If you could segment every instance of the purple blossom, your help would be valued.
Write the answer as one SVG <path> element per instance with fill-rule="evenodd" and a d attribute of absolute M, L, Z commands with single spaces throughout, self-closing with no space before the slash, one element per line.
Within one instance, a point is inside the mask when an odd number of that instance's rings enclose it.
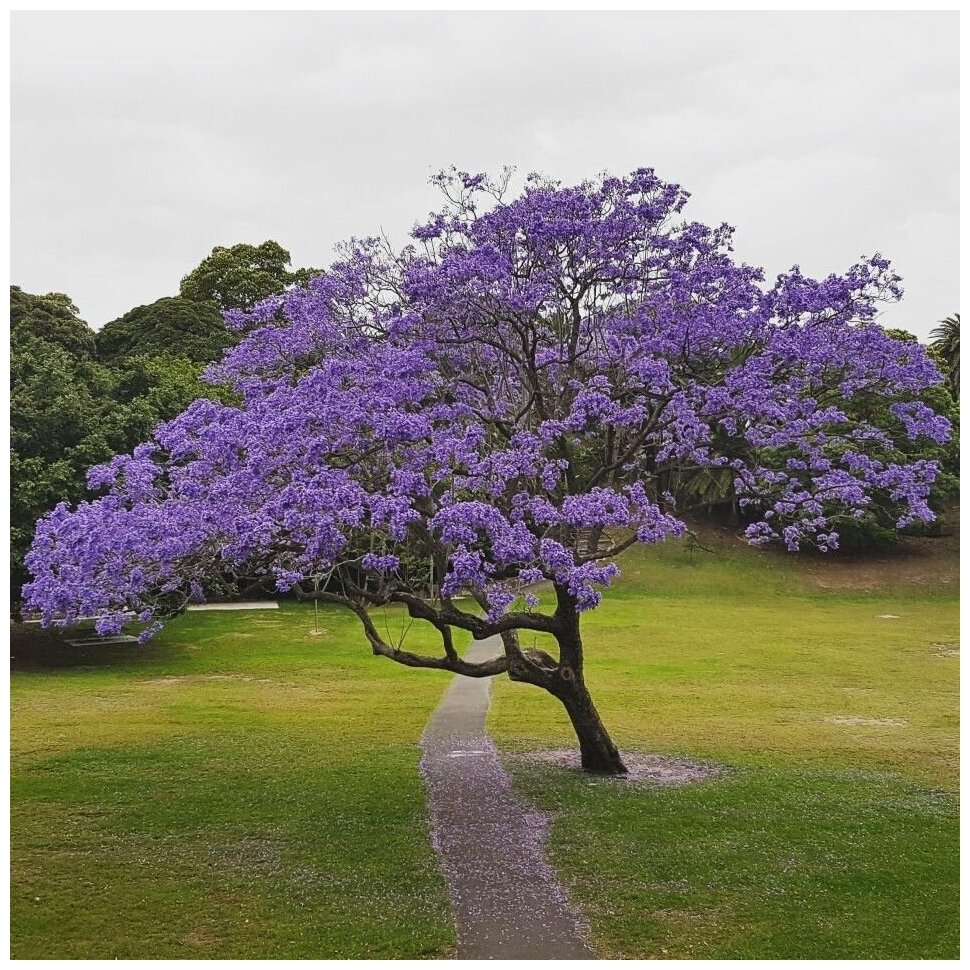
<path fill-rule="evenodd" d="M 362 557 L 361 564 L 363 569 L 377 573 L 390 573 L 399 568 L 400 562 L 400 557 L 393 555 L 380 555 L 372 553 L 367 553 Z"/>
<path fill-rule="evenodd" d="M 746 531 L 748 542 L 838 548 L 838 522 L 857 517 L 878 497 L 893 506 L 899 526 L 932 518 L 927 499 L 938 469 L 933 462 L 907 459 L 901 439 L 947 440 L 951 429 L 917 397 L 941 379 L 923 347 L 894 340 L 874 322 L 879 302 L 900 298 L 899 277 L 879 254 L 826 279 L 810 279 L 797 267 L 766 285 L 763 271 L 732 258 L 730 226 L 709 227 L 682 219 L 687 193 L 647 169 L 567 187 L 530 176 L 520 196 L 505 203 L 485 176 L 450 171 L 437 179 L 451 203 L 413 231 L 414 243 L 393 253 L 378 239 L 353 240 L 323 277 L 230 318 L 244 336 L 205 377 L 236 392 L 236 404 L 199 400 L 133 452 L 90 471 L 89 486 L 106 494 L 73 510 L 61 505 L 38 523 L 24 598 L 48 623 L 105 613 L 98 632 L 119 630 L 128 608 L 157 621 L 198 600 L 206 577 L 219 570 L 271 572 L 282 592 L 311 576 L 334 575 L 351 591 L 364 571 L 376 585 L 353 593 L 370 603 L 431 596 L 428 577 L 401 564 L 435 561 L 436 595 L 475 594 L 493 628 L 511 614 L 520 585 L 548 579 L 580 611 L 594 608 L 618 572 L 614 557 L 631 542 L 658 542 L 685 532 L 668 483 L 687 468 L 729 474 L 743 508 L 759 517 Z M 860 394 L 889 400 L 897 429 L 848 417 L 844 405 Z"/>

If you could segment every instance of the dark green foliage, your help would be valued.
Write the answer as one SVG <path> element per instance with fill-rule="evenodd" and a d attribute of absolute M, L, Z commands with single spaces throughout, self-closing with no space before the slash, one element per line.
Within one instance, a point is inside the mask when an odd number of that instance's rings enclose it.
<path fill-rule="evenodd" d="M 92 442 L 99 430 L 99 400 L 110 385 L 110 378 L 94 359 L 94 334 L 79 317 L 69 298 L 61 294 L 34 295 L 11 286 L 10 394 L 11 498 L 11 583 L 15 597 L 26 578 L 22 561 L 31 539 L 36 519 L 60 501 L 76 501 L 83 495 L 83 466 L 78 462 L 93 454 L 95 462 L 110 456 L 106 442 Z M 86 440 L 89 444 L 82 459 L 77 448 Z"/>
<path fill-rule="evenodd" d="M 99 359 L 113 363 L 125 358 L 140 356 L 154 357 L 175 355 L 192 361 L 205 363 L 218 359 L 230 344 L 233 336 L 226 326 L 218 310 L 211 303 L 201 303 L 178 297 L 165 297 L 147 305 L 134 308 L 119 318 L 106 324 L 96 335 L 95 340 Z"/>
<path fill-rule="evenodd" d="M 216 246 L 199 266 L 181 280 L 180 296 L 193 301 L 210 303 L 222 310 L 251 308 L 257 303 L 294 285 L 303 285 L 319 271 L 310 269 L 288 270 L 291 259 L 289 252 L 273 240 L 268 240 L 259 245 L 239 244 L 229 247 Z"/>
<path fill-rule="evenodd" d="M 86 471 L 147 439 L 158 424 L 175 416 L 197 398 L 222 394 L 198 380 L 206 364 L 219 359 L 236 338 L 223 322 L 221 310 L 247 307 L 292 285 L 302 285 L 317 272 L 311 269 L 288 270 L 291 255 L 276 242 L 268 241 L 258 246 L 219 247 L 182 281 L 181 294 L 132 309 L 95 333 L 80 317 L 69 296 L 59 293 L 36 295 L 11 286 L 11 592 L 14 603 L 27 576 L 22 560 L 32 540 L 35 522 L 60 502 L 75 504 L 87 497 Z"/>
<path fill-rule="evenodd" d="M 219 359 L 235 338 L 220 316 L 223 309 L 247 307 L 290 286 L 303 284 L 316 272 L 309 269 L 289 271 L 290 254 L 270 240 L 258 246 L 219 247 L 182 281 L 182 296 L 164 298 L 133 309 L 95 333 L 81 318 L 67 294 L 34 295 L 11 286 L 11 590 L 14 603 L 28 577 L 22 560 L 30 544 L 36 521 L 60 502 L 75 504 L 87 497 L 86 470 L 146 440 L 158 424 L 175 416 L 197 398 L 219 393 L 198 380 L 205 365 Z"/>
<path fill-rule="evenodd" d="M 960 313 L 955 313 L 942 321 L 930 334 L 930 349 L 939 362 L 941 370 L 946 376 L 949 388 L 954 398 L 959 399 L 959 378 L 960 364 L 959 347 L 960 325 Z"/>
<path fill-rule="evenodd" d="M 12 343 L 17 343 L 32 337 L 54 344 L 75 356 L 92 357 L 95 352 L 94 335 L 86 323 L 77 316 L 78 311 L 67 294 L 55 293 L 36 295 L 27 293 L 17 286 L 10 286 L 10 318 Z"/>

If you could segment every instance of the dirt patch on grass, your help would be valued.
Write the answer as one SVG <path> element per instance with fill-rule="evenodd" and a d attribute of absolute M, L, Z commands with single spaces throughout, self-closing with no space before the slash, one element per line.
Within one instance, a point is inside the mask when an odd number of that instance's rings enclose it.
<path fill-rule="evenodd" d="M 179 686 L 191 686 L 202 683 L 221 682 L 244 683 L 271 686 L 284 689 L 299 688 L 298 684 L 280 682 L 269 678 L 256 678 L 251 676 L 238 674 L 201 674 L 197 675 L 170 675 L 159 678 L 138 681 L 139 686 L 153 688 L 159 687 L 163 688 Z"/>
<path fill-rule="evenodd" d="M 906 587 L 944 589 L 959 586 L 959 510 L 954 508 L 943 516 L 942 534 L 935 537 L 901 536 L 898 541 L 882 549 L 864 553 L 841 552 L 826 556 L 800 555 L 799 560 L 807 580 L 817 588 L 874 591 L 885 588 Z M 885 619 L 897 618 L 886 614 Z"/>
<path fill-rule="evenodd" d="M 514 754 L 507 757 L 529 763 L 548 765 L 565 768 L 585 777 L 593 784 L 604 782 L 627 784 L 642 784 L 660 786 L 689 784 L 703 781 L 724 773 L 724 769 L 719 766 L 659 755 L 630 752 L 622 752 L 622 758 L 628 770 L 628 774 L 624 776 L 604 776 L 585 773 L 581 767 L 580 752 L 572 749 L 556 749 Z"/>
<path fill-rule="evenodd" d="M 227 868 L 237 874 L 248 873 L 264 878 L 277 877 L 282 874 L 285 868 L 282 849 L 278 843 L 269 839 L 256 837 L 244 837 L 230 844 L 208 846 L 208 857 L 214 864 Z"/>
<path fill-rule="evenodd" d="M 180 941 L 183 945 L 194 949 L 201 948 L 208 948 L 218 944 L 221 942 L 219 938 L 209 931 L 204 929 L 200 929 L 190 931 L 181 937 Z"/>
<path fill-rule="evenodd" d="M 844 716 L 833 716 L 825 718 L 826 722 L 842 726 L 879 727 L 904 727 L 908 726 L 908 720 L 900 718 L 877 718 L 853 716 L 846 715 Z"/>

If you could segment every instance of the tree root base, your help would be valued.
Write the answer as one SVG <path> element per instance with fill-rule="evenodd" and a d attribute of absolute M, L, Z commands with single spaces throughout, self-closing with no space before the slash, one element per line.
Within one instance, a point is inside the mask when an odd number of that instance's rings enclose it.
<path fill-rule="evenodd" d="M 661 785 L 681 785 L 701 782 L 724 773 L 725 769 L 720 766 L 660 755 L 623 751 L 619 752 L 628 771 L 625 775 L 600 774 L 582 770 L 579 751 L 575 749 L 555 749 L 518 753 L 506 756 L 526 762 L 560 767 L 582 774 L 591 782 L 613 782 L 625 784 Z"/>

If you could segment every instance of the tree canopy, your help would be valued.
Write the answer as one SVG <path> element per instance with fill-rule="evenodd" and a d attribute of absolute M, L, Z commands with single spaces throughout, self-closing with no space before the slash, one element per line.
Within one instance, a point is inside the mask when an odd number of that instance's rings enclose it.
<path fill-rule="evenodd" d="M 218 309 L 210 303 L 201 303 L 179 297 L 164 297 L 148 305 L 134 308 L 121 317 L 106 324 L 97 333 L 95 339 L 99 359 L 111 362 L 141 356 L 155 357 L 176 355 L 202 364 L 219 359 L 232 341 L 232 334 L 228 330 Z"/>
<path fill-rule="evenodd" d="M 258 245 L 240 244 L 229 247 L 218 246 L 192 271 L 181 280 L 180 295 L 185 299 L 202 303 L 208 302 L 223 310 L 238 309 L 247 310 L 266 298 L 280 293 L 293 285 L 305 283 L 316 271 L 308 269 L 290 270 L 291 254 L 274 240 L 268 240 Z"/>
<path fill-rule="evenodd" d="M 120 629 L 132 608 L 150 637 L 163 619 L 199 597 L 206 574 L 224 568 L 274 574 L 281 591 L 310 580 L 359 617 L 374 652 L 408 665 L 484 677 L 501 672 L 549 690 L 563 702 L 578 734 L 586 768 L 622 772 L 622 764 L 584 685 L 580 614 L 596 607 L 619 570 L 615 557 L 633 542 L 657 543 L 686 529 L 669 483 L 691 469 L 727 469 L 750 518 L 747 541 L 835 549 L 841 522 L 863 516 L 875 500 L 891 508 L 897 528 L 934 517 L 927 501 L 938 463 L 910 455 L 907 441 L 946 442 L 950 424 L 919 399 L 941 377 L 923 347 L 890 337 L 875 321 L 879 303 L 900 296 L 899 279 L 881 255 L 816 281 L 794 268 L 767 285 L 762 271 L 733 259 L 729 226 L 713 228 L 682 218 L 688 193 L 643 168 L 624 178 L 606 177 L 571 187 L 530 176 L 520 196 L 506 201 L 504 184 L 453 171 L 437 178 L 449 202 L 413 231 L 413 243 L 396 252 L 377 239 L 352 242 L 323 278 L 227 317 L 245 336 L 207 376 L 239 394 L 237 404 L 197 401 L 138 448 L 90 472 L 89 483 L 106 494 L 73 510 L 62 505 L 40 523 L 28 561 L 35 578 L 25 593 L 48 623 L 99 612 L 101 632 Z M 441 655 L 417 655 L 379 631 L 369 610 L 396 603 L 441 633 Z M 455 629 L 503 637 L 504 655 L 479 665 L 462 660 L 453 643 Z M 892 398 L 884 427 L 844 406 L 863 397 Z M 520 646 L 519 631 L 546 633 L 558 644 L 558 656 Z M 553 585 L 555 608 L 543 611 L 530 587 L 541 580 Z"/>
<path fill-rule="evenodd" d="M 14 344 L 33 339 L 38 339 L 57 346 L 76 357 L 93 357 L 95 353 L 94 333 L 83 320 L 79 319 L 77 308 L 65 293 L 51 293 L 40 295 L 26 293 L 18 286 L 10 286 L 10 310 L 11 340 Z"/>

